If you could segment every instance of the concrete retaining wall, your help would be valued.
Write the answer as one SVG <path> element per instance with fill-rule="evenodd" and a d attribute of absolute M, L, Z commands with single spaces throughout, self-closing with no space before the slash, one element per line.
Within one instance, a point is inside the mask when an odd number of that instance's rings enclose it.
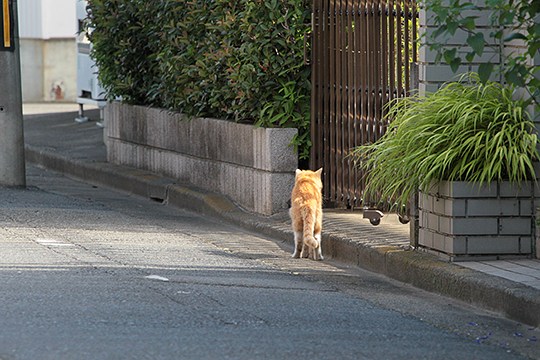
<path fill-rule="evenodd" d="M 519 187 L 515 184 L 504 182 L 483 186 L 466 182 L 442 182 L 433 186 L 427 194 L 421 193 L 419 199 L 419 235 L 418 242 L 420 247 L 437 251 L 444 254 L 453 260 L 469 260 L 473 258 L 493 259 L 525 256 L 529 257 L 533 252 L 534 230 L 534 189 L 532 183 L 526 182 Z"/>
<path fill-rule="evenodd" d="M 106 126 L 105 137 L 108 161 L 114 163 L 148 170 L 192 184 L 198 187 L 225 195 L 245 209 L 267 215 L 286 209 L 294 179 L 294 172 L 297 167 L 297 155 L 290 143 L 297 131 L 296 129 L 275 129 L 259 128 L 249 125 L 220 120 L 203 118 L 189 119 L 178 113 L 172 113 L 166 110 L 127 105 L 117 102 L 105 106 L 104 117 Z"/>

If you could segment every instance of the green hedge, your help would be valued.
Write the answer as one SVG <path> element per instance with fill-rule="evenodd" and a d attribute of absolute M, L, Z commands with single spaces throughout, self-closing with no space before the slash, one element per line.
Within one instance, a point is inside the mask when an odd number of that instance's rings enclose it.
<path fill-rule="evenodd" d="M 137 0 L 89 0 L 87 26 L 93 46 L 92 54 L 99 69 L 99 79 L 110 98 L 120 97 L 127 102 L 176 110 L 188 115 L 212 117 L 252 123 L 266 127 L 297 127 L 300 133 L 294 142 L 298 146 L 300 160 L 309 156 L 310 88 L 310 69 L 303 64 L 304 36 L 310 28 L 310 1 L 304 0 L 167 0 L 159 1 Z"/>

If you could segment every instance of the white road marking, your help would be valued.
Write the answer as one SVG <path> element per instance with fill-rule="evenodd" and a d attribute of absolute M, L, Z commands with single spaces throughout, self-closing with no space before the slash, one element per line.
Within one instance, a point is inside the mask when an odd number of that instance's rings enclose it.
<path fill-rule="evenodd" d="M 167 282 L 170 280 L 167 278 L 156 275 L 148 275 L 150 276 L 145 276 L 146 279 L 162 281 Z"/>
<path fill-rule="evenodd" d="M 40 244 L 46 246 L 56 247 L 75 246 L 74 244 L 73 244 L 62 242 L 59 240 L 53 239 L 39 238 L 35 240 L 35 241 Z"/>

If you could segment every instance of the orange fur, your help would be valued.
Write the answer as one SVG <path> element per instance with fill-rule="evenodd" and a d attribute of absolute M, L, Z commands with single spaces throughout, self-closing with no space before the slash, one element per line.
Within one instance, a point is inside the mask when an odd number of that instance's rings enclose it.
<path fill-rule="evenodd" d="M 291 205 L 290 214 L 292 222 L 292 226 L 295 236 L 295 251 L 292 257 L 311 257 L 316 260 L 322 260 L 322 254 L 320 244 L 321 240 L 322 222 L 322 182 L 321 178 L 322 168 L 317 171 L 301 170 L 296 170 L 295 184 L 291 196 Z"/>

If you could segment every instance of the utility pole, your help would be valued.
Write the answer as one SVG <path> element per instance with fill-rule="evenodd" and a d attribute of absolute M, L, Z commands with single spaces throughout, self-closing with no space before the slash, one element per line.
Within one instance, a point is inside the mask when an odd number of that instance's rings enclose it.
<path fill-rule="evenodd" d="M 0 0 L 0 186 L 26 186 L 24 149 L 21 80 L 18 29 L 17 4 L 16 0 Z"/>

